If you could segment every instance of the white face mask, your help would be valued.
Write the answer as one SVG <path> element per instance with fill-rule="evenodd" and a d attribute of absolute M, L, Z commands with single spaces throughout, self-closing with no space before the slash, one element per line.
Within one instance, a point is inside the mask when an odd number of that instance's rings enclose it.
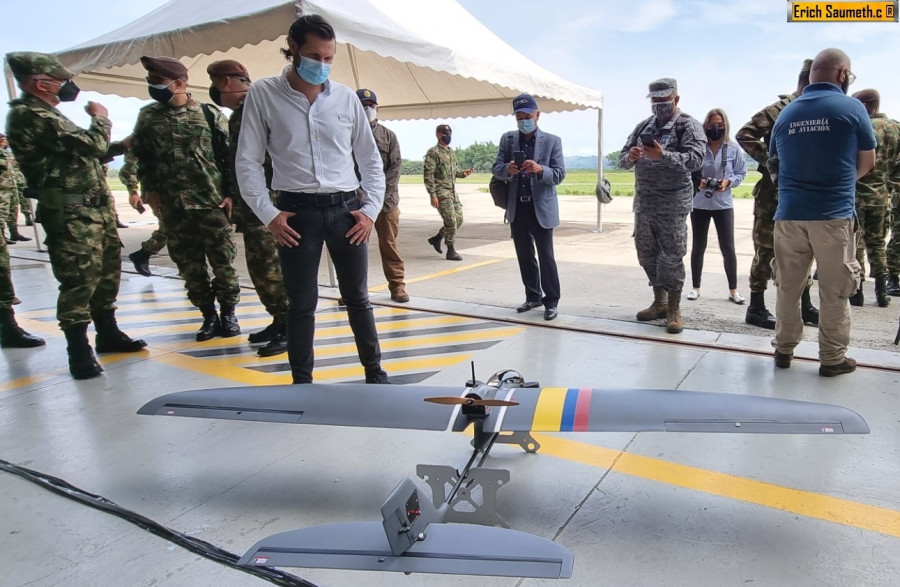
<path fill-rule="evenodd" d="M 377 116 L 377 110 L 375 107 L 367 106 L 363 108 L 370 123 L 376 120 Z"/>

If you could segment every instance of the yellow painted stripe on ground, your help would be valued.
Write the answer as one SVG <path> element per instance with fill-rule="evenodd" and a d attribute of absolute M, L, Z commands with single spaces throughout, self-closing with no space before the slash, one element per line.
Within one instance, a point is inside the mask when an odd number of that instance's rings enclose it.
<path fill-rule="evenodd" d="M 234 365 L 223 364 L 217 361 L 213 362 L 177 353 L 169 353 L 158 357 L 154 360 L 167 365 L 233 381 L 247 385 L 278 385 L 291 383 L 291 376 L 289 372 L 276 374 L 264 373 L 244 368 Z"/>
<path fill-rule="evenodd" d="M 405 360 L 383 361 L 382 366 L 387 371 L 389 376 L 398 374 L 402 372 L 412 372 L 454 365 L 471 358 L 471 353 L 464 354 L 447 354 L 437 357 L 431 357 L 417 358 Z M 364 368 L 358 364 L 352 365 L 314 369 L 314 378 L 316 382 L 324 382 L 354 378 L 364 378 Z"/>
<path fill-rule="evenodd" d="M 118 323 L 122 324 L 146 322 L 151 320 L 159 324 L 168 321 L 193 318 L 197 320 L 196 329 L 203 320 L 198 309 L 194 309 L 174 312 L 149 312 L 145 314 L 126 316 L 117 316 Z M 246 320 L 252 319 L 242 317 L 253 313 L 264 312 L 264 308 L 258 304 L 253 305 L 239 305 L 236 309 L 236 314 L 241 324 Z M 317 314 L 317 322 L 327 323 L 335 321 L 347 320 L 346 312 L 326 314 Z M 375 317 L 389 316 L 403 313 L 408 311 L 394 308 L 380 308 L 375 310 Z M 270 316 L 258 318 L 267 325 L 271 320 Z M 143 306 L 139 306 L 128 310 L 145 308 Z"/>
<path fill-rule="evenodd" d="M 559 430 L 567 388 L 543 388 L 540 393 L 535 410 L 532 429 L 536 430 L 549 431 L 557 431 Z"/>
<path fill-rule="evenodd" d="M 567 439 L 535 433 L 535 437 L 540 443 L 542 453 L 604 469 L 611 469 L 628 475 L 716 495 L 818 519 L 863 529 L 900 538 L 900 511 L 875 506 L 735 476 L 596 446 Z"/>
<path fill-rule="evenodd" d="M 45 382 L 51 379 L 59 376 L 61 372 L 46 371 L 40 374 L 28 376 L 12 380 L 4 381 L 0 382 L 0 393 Z"/>
<path fill-rule="evenodd" d="M 504 259 L 492 259 L 468 265 L 453 268 L 448 270 L 436 272 L 412 278 L 405 279 L 406 284 L 423 281 L 474 269 L 493 264 L 501 261 Z M 389 285 L 385 283 L 368 289 L 371 292 L 377 292 L 387 290 Z"/>
<path fill-rule="evenodd" d="M 136 293 L 124 294 L 120 293 L 117 297 L 117 303 L 136 302 L 145 302 L 162 301 L 163 298 L 170 299 L 178 299 L 187 301 L 187 297 L 186 290 L 182 289 L 151 291 Z"/>

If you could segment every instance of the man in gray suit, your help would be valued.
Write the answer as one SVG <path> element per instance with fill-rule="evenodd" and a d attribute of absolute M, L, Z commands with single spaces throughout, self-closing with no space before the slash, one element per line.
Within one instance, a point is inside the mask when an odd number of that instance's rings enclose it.
<path fill-rule="evenodd" d="M 513 108 L 519 130 L 506 133 L 501 137 L 498 155 L 492 170 L 495 177 L 508 182 L 508 198 L 506 216 L 509 221 L 523 283 L 526 291 L 526 301 L 515 309 L 520 313 L 544 305 L 544 320 L 557 318 L 560 295 L 560 283 L 553 247 L 553 228 L 559 225 L 559 209 L 556 186 L 562 182 L 566 174 L 560 138 L 536 128 L 540 113 L 533 97 L 528 94 L 521 94 L 513 100 Z M 537 249 L 537 259 L 535 259 L 535 244 Z"/>

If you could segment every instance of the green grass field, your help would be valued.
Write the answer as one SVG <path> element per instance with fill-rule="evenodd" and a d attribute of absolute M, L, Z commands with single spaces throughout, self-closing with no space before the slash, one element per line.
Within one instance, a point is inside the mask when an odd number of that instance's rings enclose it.
<path fill-rule="evenodd" d="M 567 173 L 565 181 L 558 188 L 559 193 L 565 195 L 588 195 L 593 196 L 597 178 L 597 172 L 589 170 L 572 170 Z M 633 172 L 629 171 L 609 171 L 604 174 L 611 183 L 613 195 L 626 196 L 633 196 L 634 181 Z M 733 191 L 734 197 L 739 198 L 752 198 L 752 188 L 761 176 L 758 172 L 753 171 L 748 173 L 744 182 Z M 456 183 L 465 184 L 488 184 L 491 176 L 487 173 L 478 173 L 462 179 L 458 179 Z M 403 175 L 400 180 L 400 184 L 423 184 L 421 175 Z"/>

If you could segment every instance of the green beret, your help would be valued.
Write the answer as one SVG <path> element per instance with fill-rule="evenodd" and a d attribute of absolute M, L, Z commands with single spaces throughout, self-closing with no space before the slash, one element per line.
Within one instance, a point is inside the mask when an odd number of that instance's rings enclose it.
<path fill-rule="evenodd" d="M 6 60 L 14 76 L 18 79 L 20 79 L 28 75 L 39 74 L 45 74 L 56 79 L 70 79 L 74 77 L 75 73 L 66 68 L 61 64 L 56 56 L 51 54 L 34 52 L 13 52 L 6 54 Z"/>

